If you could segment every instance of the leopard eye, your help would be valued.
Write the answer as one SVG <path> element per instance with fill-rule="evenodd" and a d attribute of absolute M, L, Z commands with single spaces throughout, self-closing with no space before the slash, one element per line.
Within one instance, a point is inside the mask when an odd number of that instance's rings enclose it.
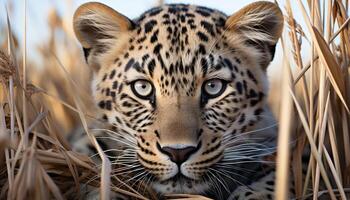
<path fill-rule="evenodd" d="M 206 96 L 210 98 L 214 98 L 219 96 L 225 91 L 226 87 L 226 82 L 220 79 L 211 79 L 203 83 L 202 89 Z"/>
<path fill-rule="evenodd" d="M 152 95 L 153 91 L 153 86 L 149 81 L 145 80 L 135 80 L 131 85 L 132 90 L 135 94 L 137 96 L 140 98 L 145 99 L 147 99 Z"/>

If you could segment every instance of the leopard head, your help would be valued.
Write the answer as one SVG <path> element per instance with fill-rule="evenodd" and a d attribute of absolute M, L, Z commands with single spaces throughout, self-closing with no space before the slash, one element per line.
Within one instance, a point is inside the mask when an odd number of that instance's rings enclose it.
<path fill-rule="evenodd" d="M 86 60 L 93 70 L 94 76 L 92 83 L 93 94 L 100 111 L 100 116 L 115 127 L 109 137 L 116 143 L 108 149 L 125 148 L 123 152 L 118 154 L 117 160 L 126 165 L 122 168 L 135 173 L 134 178 L 140 180 L 150 180 L 152 186 L 160 193 L 202 193 L 212 189 L 213 184 L 226 187 L 231 181 L 235 184 L 244 183 L 240 169 L 244 169 L 245 163 L 259 160 L 271 150 L 269 143 L 276 138 L 276 131 L 268 128 L 274 121 L 267 106 L 266 99 L 268 91 L 266 69 L 274 55 L 275 47 L 283 29 L 283 16 L 278 6 L 269 2 L 257 2 L 247 6 L 230 16 L 226 15 L 219 11 L 199 6 L 178 4 L 168 5 L 154 8 L 146 12 L 136 19 L 132 20 L 105 5 L 98 3 L 87 3 L 78 8 L 74 16 L 74 31 L 84 50 Z"/>

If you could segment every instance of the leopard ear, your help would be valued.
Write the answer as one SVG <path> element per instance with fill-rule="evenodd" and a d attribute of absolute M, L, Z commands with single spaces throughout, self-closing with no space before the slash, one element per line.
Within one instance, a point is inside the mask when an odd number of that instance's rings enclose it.
<path fill-rule="evenodd" d="M 278 40 L 281 36 L 283 28 L 283 15 L 279 7 L 275 3 L 264 1 L 260 1 L 248 5 L 232 15 L 226 20 L 225 26 L 227 30 L 236 33 L 245 40 L 246 44 L 253 45 L 263 51 L 267 51 L 270 55 L 267 61 L 269 63 L 273 58 L 275 51 L 275 47 Z"/>
<path fill-rule="evenodd" d="M 92 2 L 81 5 L 76 11 L 73 18 L 73 28 L 76 36 L 83 48 L 84 52 L 87 61 L 91 66 L 90 60 L 96 60 L 90 58 L 96 56 L 109 50 L 113 45 L 118 44 L 118 42 L 122 42 L 121 39 L 126 37 L 124 36 L 128 34 L 128 32 L 134 28 L 134 24 L 131 20 L 119 13 L 113 9 L 103 4 L 95 2 Z"/>

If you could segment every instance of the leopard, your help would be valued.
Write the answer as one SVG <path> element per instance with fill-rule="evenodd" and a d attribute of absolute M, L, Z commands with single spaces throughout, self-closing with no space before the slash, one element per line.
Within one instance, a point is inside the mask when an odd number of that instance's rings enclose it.
<path fill-rule="evenodd" d="M 278 132 L 277 123 L 268 104 L 268 96 L 269 88 L 267 70 L 274 57 L 277 44 L 282 34 L 284 21 L 282 12 L 276 3 L 265 1 L 258 1 L 247 5 L 229 16 L 215 9 L 189 4 L 165 4 L 148 10 L 135 19 L 131 19 L 103 3 L 91 2 L 81 5 L 76 11 L 73 18 L 73 30 L 82 47 L 85 60 L 92 72 L 91 90 L 97 110 L 96 117 L 112 127 L 96 137 L 100 145 L 120 166 L 120 172 L 132 174 L 134 180 L 142 181 L 160 195 L 173 194 L 198 194 L 217 199 L 274 199 L 275 166 L 270 159 L 275 155 Z M 85 138 L 73 143 L 76 151 L 90 150 Z"/>

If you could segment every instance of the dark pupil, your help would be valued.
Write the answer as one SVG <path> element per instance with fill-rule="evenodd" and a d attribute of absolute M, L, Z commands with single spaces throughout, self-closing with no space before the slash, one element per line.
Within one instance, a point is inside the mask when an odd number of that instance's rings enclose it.
<path fill-rule="evenodd" d="M 143 90 L 144 88 L 145 90 L 146 86 L 144 83 L 141 87 L 142 87 Z"/>
<path fill-rule="evenodd" d="M 215 84 L 213 83 L 209 83 L 209 85 L 211 88 L 215 88 Z"/>

